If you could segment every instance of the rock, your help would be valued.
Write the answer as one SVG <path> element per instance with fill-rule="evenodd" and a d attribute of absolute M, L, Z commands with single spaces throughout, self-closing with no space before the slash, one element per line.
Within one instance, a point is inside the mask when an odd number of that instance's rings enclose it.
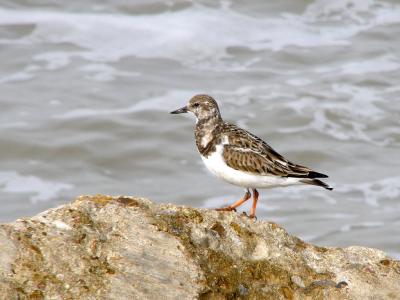
<path fill-rule="evenodd" d="M 400 262 L 387 257 L 382 251 L 363 247 L 329 248 L 314 246 L 288 234 L 284 229 L 274 223 L 252 220 L 239 214 L 161 204 L 157 205 L 144 198 L 97 196 L 82 196 L 72 203 L 50 210 L 28 219 L 19 219 L 13 223 L 0 225 L 0 299 L 244 299 L 400 299 Z"/>

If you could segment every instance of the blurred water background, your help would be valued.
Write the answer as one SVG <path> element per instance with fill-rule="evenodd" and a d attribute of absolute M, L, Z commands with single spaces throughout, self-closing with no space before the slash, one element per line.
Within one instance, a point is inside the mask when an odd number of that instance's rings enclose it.
<path fill-rule="evenodd" d="M 1 223 L 32 214 L 71 201 L 76 195 L 102 193 L 146 196 L 157 202 L 169 202 L 200 207 L 218 207 L 242 197 L 242 190 L 211 177 L 203 166 L 194 144 L 193 133 L 194 119 L 171 115 L 167 112 L 184 105 L 193 94 L 209 93 L 219 101 L 224 118 L 254 132 L 291 160 L 331 175 L 327 181 L 336 188 L 333 192 L 314 187 L 297 187 L 262 191 L 257 217 L 279 223 L 291 233 L 316 244 L 338 246 L 361 245 L 381 248 L 400 258 L 400 1 L 356 0 L 227 1 L 151 0 L 60 1 L 56 0 L 0 0 L 0 171 Z"/>

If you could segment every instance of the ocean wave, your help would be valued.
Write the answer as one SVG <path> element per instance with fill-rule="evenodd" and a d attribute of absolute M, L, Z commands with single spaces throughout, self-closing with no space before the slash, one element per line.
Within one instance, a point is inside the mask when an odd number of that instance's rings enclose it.
<path fill-rule="evenodd" d="M 398 6 L 388 2 L 372 0 L 338 0 L 334 1 L 326 0 L 317 0 L 307 6 L 303 16 L 313 21 L 326 21 L 351 22 L 369 26 L 373 26 L 377 24 L 381 24 L 399 21 Z"/>
<path fill-rule="evenodd" d="M 245 107 L 236 121 L 245 127 L 250 118 L 267 118 L 272 115 L 292 116 L 293 122 L 289 119 L 287 124 L 281 124 L 274 130 L 283 134 L 289 134 L 313 131 L 325 136 L 342 141 L 351 141 L 364 142 L 376 146 L 382 147 L 391 145 L 396 146 L 400 144 L 399 137 L 400 133 L 398 117 L 400 110 L 400 106 L 394 100 L 398 93 L 398 89 L 391 86 L 378 87 L 358 85 L 351 82 L 338 82 L 327 85 L 322 88 L 318 79 L 312 77 L 295 80 L 295 87 L 291 81 L 296 76 L 289 76 L 287 84 L 266 83 L 262 86 L 258 85 L 249 86 L 244 85 L 230 91 L 216 91 L 217 96 L 221 96 L 223 103 L 229 103 L 235 106 Z M 261 112 L 255 114 L 250 108 L 255 103 L 254 108 Z"/>
<path fill-rule="evenodd" d="M 343 225 L 340 229 L 341 232 L 347 232 L 356 230 L 363 229 L 375 228 L 384 226 L 384 222 L 378 221 L 374 221 L 376 222 L 363 222 L 355 224 L 347 224 Z"/>
<path fill-rule="evenodd" d="M 385 103 L 392 103 L 392 100 L 384 96 L 388 93 L 385 89 L 378 89 L 371 87 L 362 86 L 346 83 L 333 83 L 321 98 L 325 98 L 329 94 L 334 95 L 336 99 L 329 99 L 329 101 L 322 101 L 317 94 L 313 95 L 302 96 L 296 101 L 288 101 L 280 105 L 293 110 L 297 116 L 309 120 L 307 124 L 301 126 L 284 128 L 279 131 L 283 133 L 292 133 L 310 130 L 316 131 L 324 135 L 327 135 L 339 140 L 347 141 L 349 140 L 366 142 L 378 146 L 386 146 L 392 144 L 397 144 L 397 141 L 390 136 L 392 133 L 399 134 L 399 130 L 395 124 L 387 123 L 385 127 L 381 127 L 380 122 L 396 119 L 395 115 L 399 112 L 400 106 L 391 104 L 391 110 L 385 109 Z"/>
<path fill-rule="evenodd" d="M 384 55 L 372 58 L 361 60 L 357 60 L 350 62 L 344 63 L 340 65 L 319 67 L 315 69 L 315 72 L 319 74 L 329 73 L 339 75 L 364 75 L 372 73 L 381 73 L 395 71 L 400 70 L 400 59 L 392 54 L 384 54 Z"/>
<path fill-rule="evenodd" d="M 338 185 L 335 189 L 336 192 L 343 194 L 345 194 L 347 199 L 354 201 L 361 201 L 371 206 L 375 207 L 380 206 L 380 202 L 386 199 L 396 199 L 400 198 L 400 177 L 388 177 L 390 178 L 385 178 L 374 181 L 360 183 L 354 184 L 344 184 Z M 399 208 L 400 211 L 400 205 Z"/>
<path fill-rule="evenodd" d="M 316 1 L 308 7 L 303 15 L 285 14 L 261 19 L 242 14 L 227 7 L 212 8 L 196 4 L 181 10 L 153 15 L 132 15 L 97 13 L 73 13 L 50 11 L 0 9 L 0 25 L 33 25 L 33 30 L 22 37 L 14 39 L 0 39 L 0 44 L 26 43 L 31 44 L 71 44 L 78 47 L 67 51 L 47 51 L 36 55 L 34 60 L 46 63 L 49 69 L 61 68 L 70 62 L 72 58 L 79 57 L 92 62 L 108 62 L 117 61 L 124 57 L 135 56 L 145 58 L 165 58 L 177 60 L 182 63 L 204 68 L 210 67 L 231 55 L 226 50 L 231 47 L 244 47 L 256 51 L 264 50 L 279 51 L 289 46 L 304 47 L 317 47 L 348 44 L 350 38 L 374 26 L 400 22 L 400 6 L 386 3 L 376 4 L 374 0 L 364 4 L 360 1 L 341 1 L 333 5 L 326 1 Z M 353 11 L 356 16 L 367 9 L 369 14 L 362 22 L 354 22 L 339 26 L 335 23 L 329 22 L 321 23 L 320 17 L 339 11 L 343 14 Z"/>
<path fill-rule="evenodd" d="M 21 193 L 34 194 L 28 197 L 33 204 L 39 201 L 47 201 L 54 200 L 59 195 L 61 191 L 65 190 L 69 190 L 74 188 L 74 186 L 70 184 L 54 182 L 52 181 L 46 181 L 38 177 L 30 175 L 26 176 L 25 175 L 21 175 L 14 171 L 0 171 L 0 191 L 7 193 Z"/>
<path fill-rule="evenodd" d="M 177 90 L 171 90 L 163 95 L 152 97 L 145 99 L 137 100 L 134 104 L 127 107 L 112 109 L 74 109 L 54 116 L 55 119 L 71 119 L 91 117 L 99 116 L 103 116 L 124 115 L 135 113 L 142 111 L 162 111 L 169 112 L 185 105 L 194 94 L 195 93 L 191 91 Z"/>

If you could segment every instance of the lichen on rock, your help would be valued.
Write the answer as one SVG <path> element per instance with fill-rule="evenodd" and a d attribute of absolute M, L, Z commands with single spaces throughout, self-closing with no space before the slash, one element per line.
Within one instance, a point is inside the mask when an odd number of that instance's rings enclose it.
<path fill-rule="evenodd" d="M 382 251 L 363 247 L 329 248 L 314 246 L 288 234 L 284 229 L 274 223 L 252 220 L 238 214 L 176 206 L 169 204 L 155 204 L 146 199 L 137 197 L 116 197 L 98 195 L 80 197 L 72 203 L 50 210 L 28 219 L 22 219 L 0 226 L 0 299 L 11 299 L 400 299 L 400 263 L 388 257 Z"/>

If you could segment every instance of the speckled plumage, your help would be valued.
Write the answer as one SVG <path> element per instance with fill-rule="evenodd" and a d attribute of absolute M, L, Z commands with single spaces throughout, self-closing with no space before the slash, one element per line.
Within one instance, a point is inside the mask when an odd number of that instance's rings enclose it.
<path fill-rule="evenodd" d="M 220 114 L 217 102 L 211 97 L 207 95 L 196 95 L 189 102 L 187 106 L 171 113 L 191 112 L 196 116 L 197 120 L 195 131 L 195 138 L 197 147 L 207 168 L 214 174 L 233 184 L 244 187 L 248 190 L 251 187 L 256 194 L 256 188 L 266 188 L 302 184 L 308 184 L 320 186 L 327 189 L 331 189 L 328 185 L 316 178 L 326 178 L 327 176 L 302 165 L 294 164 L 281 155 L 265 142 L 261 139 L 247 131 L 231 123 L 224 122 Z M 258 199 L 253 199 L 256 203 Z"/>

